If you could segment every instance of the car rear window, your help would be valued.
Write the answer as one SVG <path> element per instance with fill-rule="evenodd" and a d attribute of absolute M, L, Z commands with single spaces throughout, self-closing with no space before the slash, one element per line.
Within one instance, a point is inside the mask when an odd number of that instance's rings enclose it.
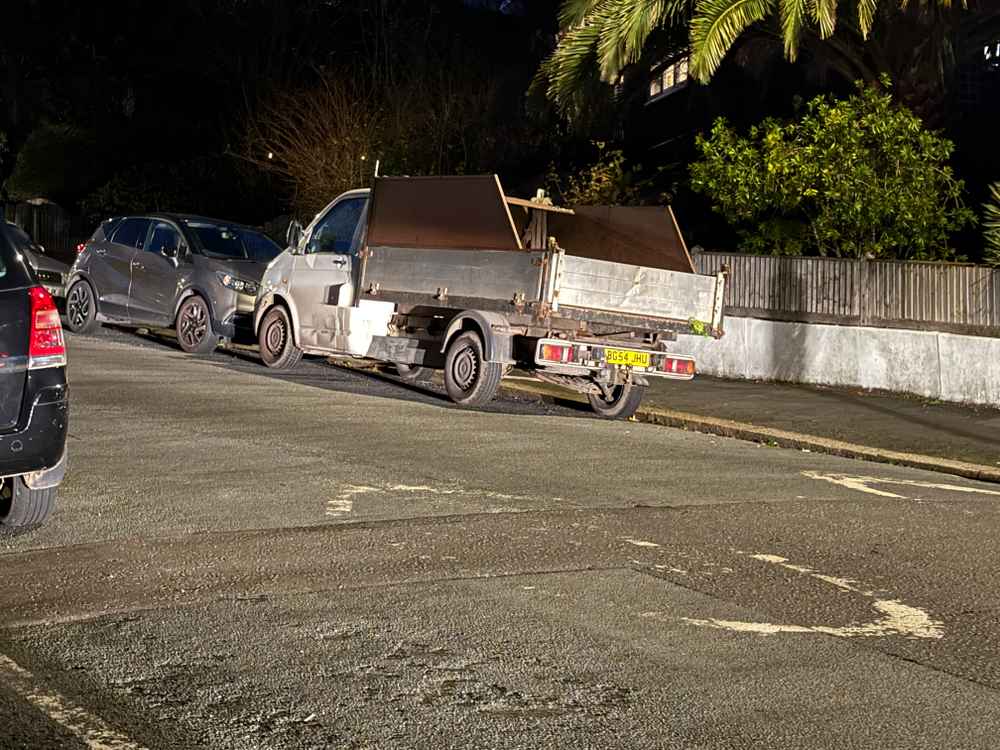
<path fill-rule="evenodd" d="M 12 239 L 12 234 L 7 226 L 0 222 L 0 290 L 14 289 L 29 286 L 34 283 L 27 265 L 24 261 L 23 256 L 18 252 Z"/>
<path fill-rule="evenodd" d="M 112 235 L 115 229 L 122 220 L 120 217 L 105 220 L 95 231 L 89 241 L 98 242 L 108 240 Z"/>

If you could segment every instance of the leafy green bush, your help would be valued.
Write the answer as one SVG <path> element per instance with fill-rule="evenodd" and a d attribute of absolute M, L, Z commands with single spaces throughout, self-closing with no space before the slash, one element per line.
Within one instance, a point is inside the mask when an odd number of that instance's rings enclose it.
<path fill-rule="evenodd" d="M 710 198 L 714 207 L 741 235 L 744 250 L 761 253 L 946 260 L 956 258 L 948 243 L 950 234 L 974 222 L 974 214 L 961 202 L 965 185 L 954 177 L 948 162 L 954 144 L 924 128 L 919 119 L 907 109 L 892 105 L 891 96 L 860 84 L 858 94 L 842 101 L 820 96 L 808 103 L 801 118 L 787 123 L 769 119 L 750 129 L 747 136 L 738 135 L 723 118 L 716 122 L 709 137 L 699 136 L 696 144 L 703 158 L 691 166 L 692 187 Z"/>
<path fill-rule="evenodd" d="M 605 142 L 596 142 L 597 158 L 593 163 L 567 176 L 565 180 L 561 179 L 554 167 L 550 168 L 546 181 L 547 191 L 557 197 L 558 203 L 566 205 L 632 205 L 640 203 L 641 193 L 641 186 L 635 178 L 635 172 L 626 168 L 624 153 L 619 149 L 609 148 Z"/>
<path fill-rule="evenodd" d="M 984 260 L 991 265 L 1000 266 L 1000 181 L 989 186 L 990 198 L 984 206 Z"/>

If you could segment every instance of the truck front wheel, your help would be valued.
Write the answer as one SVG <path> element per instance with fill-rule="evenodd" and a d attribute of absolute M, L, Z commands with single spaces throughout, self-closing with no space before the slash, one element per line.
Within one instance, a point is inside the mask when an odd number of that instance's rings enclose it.
<path fill-rule="evenodd" d="M 444 382 L 447 393 L 451 400 L 462 406 L 481 406 L 490 402 L 496 394 L 503 374 L 503 364 L 485 361 L 483 345 L 479 336 L 473 332 L 466 332 L 455 337 L 447 349 L 444 374 Z"/>
<path fill-rule="evenodd" d="M 260 325 L 258 340 L 261 359 L 267 367 L 278 370 L 291 370 L 300 361 L 303 355 L 303 351 L 295 345 L 292 333 L 292 325 L 290 317 L 286 309 L 280 305 L 275 305 L 264 316 Z"/>
<path fill-rule="evenodd" d="M 641 386 L 630 383 L 612 387 L 606 395 L 594 394 L 589 394 L 588 398 L 592 409 L 599 417 L 610 420 L 627 419 L 635 414 L 641 402 L 646 390 L 646 386 Z"/>

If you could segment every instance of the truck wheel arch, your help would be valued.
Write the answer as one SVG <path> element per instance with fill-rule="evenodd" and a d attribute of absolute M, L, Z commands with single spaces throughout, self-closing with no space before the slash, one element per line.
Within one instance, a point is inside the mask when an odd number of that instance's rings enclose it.
<path fill-rule="evenodd" d="M 471 331 L 477 333 L 483 341 L 483 353 L 487 361 L 508 364 L 514 364 L 512 353 L 512 342 L 513 338 L 508 321 L 502 314 L 479 310 L 468 310 L 460 313 L 451 320 L 442 339 L 441 353 L 445 353 L 452 340 L 463 332 Z"/>

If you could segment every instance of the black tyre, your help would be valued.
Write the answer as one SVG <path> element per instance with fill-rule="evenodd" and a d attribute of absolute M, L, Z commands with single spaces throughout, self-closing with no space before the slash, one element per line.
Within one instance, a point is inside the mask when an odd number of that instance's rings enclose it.
<path fill-rule="evenodd" d="M 262 319 L 258 335 L 258 340 L 261 358 L 266 366 L 279 370 L 288 370 L 294 368 L 302 358 L 303 354 L 302 350 L 295 345 L 289 313 L 283 306 L 278 305 L 269 309 Z"/>
<path fill-rule="evenodd" d="M 96 296 L 92 287 L 88 281 L 79 278 L 68 290 L 66 301 L 66 320 L 68 330 L 74 333 L 90 333 L 99 326 L 96 317 Z"/>
<path fill-rule="evenodd" d="M 592 410 L 602 418 L 611 420 L 626 419 L 634 415 L 641 402 L 646 390 L 646 386 L 635 385 L 630 383 L 613 387 L 607 398 L 601 395 L 592 394 L 588 396 Z"/>
<path fill-rule="evenodd" d="M 21 477 L 3 479 L 0 488 L 0 535 L 9 536 L 26 532 L 36 528 L 45 522 L 55 507 L 57 488 L 38 490 L 29 489 Z"/>
<path fill-rule="evenodd" d="M 186 352 L 196 354 L 206 354 L 214 350 L 218 343 L 218 337 L 212 329 L 211 319 L 207 303 L 199 295 L 194 295 L 184 300 L 178 312 L 175 326 L 178 342 L 182 349 Z"/>
<path fill-rule="evenodd" d="M 481 406 L 490 402 L 496 394 L 503 372 L 503 364 L 485 361 L 483 345 L 479 336 L 472 332 L 465 332 L 454 338 L 447 350 L 444 374 L 444 381 L 447 394 L 457 404 L 464 406 Z"/>
<path fill-rule="evenodd" d="M 417 365 L 395 363 L 394 366 L 398 377 L 405 382 L 410 383 L 423 383 L 431 381 L 433 376 L 433 369 Z"/>

